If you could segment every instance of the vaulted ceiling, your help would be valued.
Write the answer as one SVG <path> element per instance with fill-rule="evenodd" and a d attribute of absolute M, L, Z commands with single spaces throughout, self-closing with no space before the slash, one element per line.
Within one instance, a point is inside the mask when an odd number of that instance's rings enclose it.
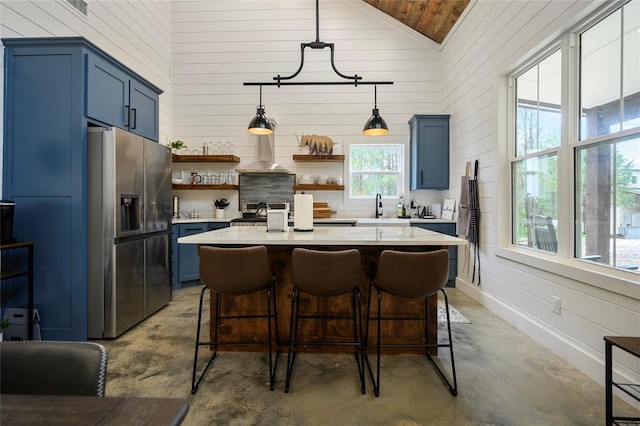
<path fill-rule="evenodd" d="M 367 3 L 438 43 L 442 43 L 455 23 L 471 0 L 362 0 Z"/>

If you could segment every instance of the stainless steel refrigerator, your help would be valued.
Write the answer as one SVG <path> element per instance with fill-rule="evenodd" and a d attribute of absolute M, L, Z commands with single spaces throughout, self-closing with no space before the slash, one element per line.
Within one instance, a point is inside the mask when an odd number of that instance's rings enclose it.
<path fill-rule="evenodd" d="M 115 338 L 166 305 L 171 299 L 171 282 L 169 253 L 171 209 L 171 153 L 168 147 L 117 128 L 96 128 L 88 128 L 88 235 L 88 338 Z"/>

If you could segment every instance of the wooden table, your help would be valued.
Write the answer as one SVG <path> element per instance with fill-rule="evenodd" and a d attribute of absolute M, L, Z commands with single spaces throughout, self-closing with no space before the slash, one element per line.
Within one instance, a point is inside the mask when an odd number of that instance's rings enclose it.
<path fill-rule="evenodd" d="M 66 396 L 16 395 L 2 394 L 0 398 L 0 424 L 9 426 L 18 424 L 23 425 L 61 424 L 68 425 L 151 425 L 155 426 L 166 425 L 180 425 L 188 412 L 189 404 L 185 399 L 159 398 L 135 398 L 113 397 Z"/>
<path fill-rule="evenodd" d="M 276 283 L 278 318 L 281 339 L 285 344 L 289 342 L 290 300 L 292 288 L 290 277 L 292 249 L 299 247 L 320 250 L 341 250 L 355 247 L 361 252 L 363 267 L 363 277 L 361 285 L 363 313 L 366 317 L 368 302 L 368 279 L 376 274 L 378 257 L 382 251 L 388 249 L 408 251 L 428 251 L 450 246 L 466 244 L 466 240 L 415 227 L 317 227 L 311 232 L 294 232 L 291 227 L 285 232 L 267 232 L 265 227 L 231 227 L 180 238 L 177 243 L 233 247 L 263 245 L 267 247 L 273 271 L 277 274 Z M 246 320 L 240 323 L 236 321 L 229 321 L 221 325 L 221 340 L 241 340 L 267 337 L 267 324 Z M 263 293 L 241 296 L 226 296 L 222 297 L 223 315 L 243 313 L 249 315 L 263 313 L 265 304 Z M 422 336 L 411 323 L 401 325 L 385 323 L 381 331 L 388 343 L 405 342 L 418 339 L 422 342 Z M 304 336 L 318 335 L 335 339 L 345 337 L 338 334 L 345 329 L 339 322 L 334 326 L 325 320 L 319 319 L 305 322 L 299 332 Z M 385 295 L 384 314 L 403 312 L 410 315 L 422 314 L 422 299 L 397 298 Z M 332 300 L 330 305 L 322 298 L 312 298 L 310 302 L 318 305 L 310 305 L 312 310 L 316 306 L 333 314 L 348 312 L 350 305 L 349 295 L 340 300 Z M 428 299 L 429 316 L 428 321 L 428 343 L 437 342 L 437 294 Z M 307 347 L 305 350 L 344 351 L 344 347 Z M 246 346 L 235 348 L 246 350 L 262 350 L 257 344 L 255 348 Z M 216 314 L 212 303 L 211 315 Z M 229 346 L 224 347 L 229 350 L 234 350 Z M 405 348 L 404 352 L 414 352 Z"/>

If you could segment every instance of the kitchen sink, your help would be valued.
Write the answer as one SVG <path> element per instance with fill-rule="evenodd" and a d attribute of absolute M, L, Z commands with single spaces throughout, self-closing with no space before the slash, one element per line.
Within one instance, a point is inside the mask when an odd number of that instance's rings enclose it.
<path fill-rule="evenodd" d="M 410 222 L 409 219 L 391 218 L 367 218 L 363 219 L 356 219 L 356 226 L 375 226 L 379 227 L 384 226 L 393 226 L 397 227 L 404 226 L 410 226 Z"/>

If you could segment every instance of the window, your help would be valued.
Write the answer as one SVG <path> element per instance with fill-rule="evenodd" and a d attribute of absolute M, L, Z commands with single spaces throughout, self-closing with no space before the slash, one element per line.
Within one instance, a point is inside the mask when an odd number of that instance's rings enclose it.
<path fill-rule="evenodd" d="M 585 31 L 580 36 L 580 143 L 574 150 L 575 172 L 575 256 L 615 267 L 636 270 L 640 265 L 640 194 L 634 180 L 640 168 L 640 40 L 640 1 L 636 0 L 626 4 Z"/>
<path fill-rule="evenodd" d="M 633 182 L 633 177 L 639 173 L 640 165 L 636 163 L 640 158 L 640 134 L 629 137 L 583 146 L 576 149 L 576 256 L 612 266 L 623 268 L 635 268 L 639 266 L 640 250 L 640 192 Z"/>
<path fill-rule="evenodd" d="M 567 33 L 559 42 L 564 49 L 555 48 L 541 54 L 525 68 L 512 75 L 512 126 L 510 158 L 512 193 L 512 244 L 633 271 L 640 267 L 640 143 L 640 22 L 640 0 L 631 0 L 580 30 L 575 36 Z M 558 240 L 573 235 L 573 242 L 560 245 Z M 576 56 L 572 54 L 574 43 L 578 48 Z M 567 172 L 573 170 L 573 179 Z M 567 176 L 561 182 L 558 176 Z"/>
<path fill-rule="evenodd" d="M 548 238 L 554 240 L 558 214 L 558 172 L 557 149 L 561 143 L 561 51 L 557 50 L 514 78 L 515 84 L 515 155 L 511 165 L 512 169 L 514 244 L 547 251 L 557 251 L 557 245 L 553 240 L 550 244 L 542 243 L 548 236 L 543 234 L 542 222 L 554 225 L 553 233 Z"/>
<path fill-rule="evenodd" d="M 516 77 L 516 94 L 517 98 L 516 117 L 516 156 L 525 156 L 530 153 L 560 146 L 561 116 L 561 51 L 557 50 L 520 75 Z"/>
<path fill-rule="evenodd" d="M 379 193 L 384 197 L 396 197 L 402 192 L 403 184 L 403 145 L 399 144 L 370 145 L 366 144 L 350 144 L 349 162 L 350 190 L 349 197 L 354 198 L 370 198 Z"/>
<path fill-rule="evenodd" d="M 514 178 L 513 186 L 514 190 L 515 222 L 514 244 L 530 247 L 546 251 L 557 252 L 557 244 L 555 235 L 557 226 L 558 210 L 558 203 L 557 174 L 558 169 L 557 154 L 554 153 L 536 156 L 514 162 L 512 174 Z M 544 239 L 551 239 L 549 245 Z M 548 238 L 544 233 L 549 232 Z M 541 229 L 546 226 L 548 230 Z"/>
<path fill-rule="evenodd" d="M 581 123 L 580 130 L 581 140 L 614 133 L 640 126 L 640 54 L 640 33 L 640 2 L 635 0 L 614 12 L 584 32 L 580 36 L 580 97 Z"/>

